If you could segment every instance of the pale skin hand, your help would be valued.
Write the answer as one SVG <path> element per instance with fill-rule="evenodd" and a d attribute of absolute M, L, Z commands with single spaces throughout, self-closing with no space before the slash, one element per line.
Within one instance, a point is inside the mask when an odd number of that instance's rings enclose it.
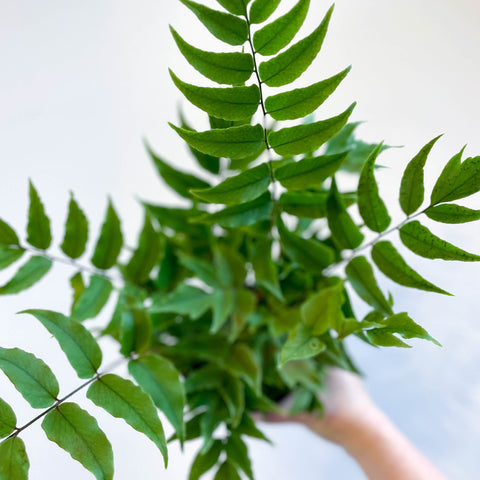
<path fill-rule="evenodd" d="M 376 406 L 368 395 L 360 378 L 356 375 L 337 368 L 333 368 L 328 372 L 326 389 L 320 395 L 324 408 L 324 414 L 321 418 L 316 414 L 303 413 L 292 416 L 270 413 L 265 420 L 272 422 L 295 422 L 303 424 L 311 430 L 326 439 L 342 446 L 357 462 L 370 480 L 447 480 L 407 439 Z"/>

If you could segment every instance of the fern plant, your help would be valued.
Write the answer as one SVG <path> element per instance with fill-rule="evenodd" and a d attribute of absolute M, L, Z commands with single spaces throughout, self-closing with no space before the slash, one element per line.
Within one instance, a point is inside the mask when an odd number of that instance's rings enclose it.
<path fill-rule="evenodd" d="M 220 11 L 190 0 L 180 0 L 217 39 L 239 49 L 228 53 L 203 51 L 190 44 L 172 27 L 172 35 L 187 63 L 219 86 L 201 87 L 188 83 L 170 71 L 173 82 L 189 101 L 208 115 L 209 130 L 195 131 L 185 118 L 172 127 L 187 144 L 204 175 L 186 173 L 147 147 L 162 180 L 190 205 L 181 208 L 145 203 L 144 225 L 133 252 L 124 245 L 120 220 L 111 200 L 91 257 L 85 260 L 89 228 L 87 218 L 72 195 L 69 205 L 60 257 L 53 254 L 50 221 L 36 188 L 30 182 L 27 235 L 25 241 L 7 224 L 0 220 L 0 269 L 24 262 L 0 290 L 1 295 L 17 294 L 39 282 L 57 261 L 72 264 L 71 285 L 74 293 L 70 312 L 28 309 L 20 313 L 34 316 L 57 341 L 80 380 L 76 390 L 60 395 L 59 383 L 45 362 L 20 348 L 0 348 L 0 368 L 35 411 L 28 423 L 19 426 L 12 407 L 0 400 L 0 480 L 28 479 L 29 461 L 21 432 L 40 423 L 48 438 L 69 453 L 99 480 L 113 479 L 112 446 L 93 416 L 73 402 L 73 396 L 84 393 L 92 402 L 144 434 L 156 444 L 167 465 L 167 442 L 204 439 L 191 468 L 189 480 L 195 480 L 214 468 L 216 479 L 254 478 L 244 438 L 249 436 L 269 441 L 256 426 L 251 412 L 275 410 L 279 399 L 292 395 L 292 412 L 322 410 L 316 395 L 329 365 L 357 371 L 343 343 L 351 334 L 376 347 L 409 347 L 405 340 L 419 338 L 438 343 L 406 313 L 395 311 L 392 298 L 376 282 L 381 274 L 403 286 L 449 295 L 410 267 L 389 238 L 399 234 L 402 247 L 426 258 L 477 262 L 480 258 L 441 239 L 421 223 L 422 215 L 438 222 L 454 224 L 480 220 L 480 212 L 453 203 L 480 191 L 480 157 L 462 159 L 463 149 L 447 162 L 426 202 L 423 178 L 428 157 L 439 136 L 428 142 L 406 166 L 400 186 L 399 204 L 406 217 L 393 221 L 379 193 L 375 175 L 377 157 L 389 146 L 365 143 L 355 137 L 357 123 L 348 123 L 354 104 L 330 119 L 314 120 L 312 116 L 348 74 L 349 68 L 315 84 L 293 89 L 290 85 L 309 67 L 321 49 L 333 9 L 329 8 L 319 26 L 299 41 L 293 42 L 307 15 L 310 0 L 301 0 L 283 15 L 270 20 L 282 0 L 218 0 Z M 102 367 L 102 352 L 86 320 L 97 317 L 112 296 L 117 308 L 101 333 L 118 341 L 119 358 Z M 349 300 L 354 293 L 370 308 L 365 318 L 358 318 Z M 160 409 L 176 432 L 167 441 L 158 413 Z M 121 362 L 127 363 L 131 379 L 110 372 Z M 346 177 L 358 177 L 357 191 L 346 191 L 342 185 Z M 119 261 L 122 250 L 129 260 Z"/>

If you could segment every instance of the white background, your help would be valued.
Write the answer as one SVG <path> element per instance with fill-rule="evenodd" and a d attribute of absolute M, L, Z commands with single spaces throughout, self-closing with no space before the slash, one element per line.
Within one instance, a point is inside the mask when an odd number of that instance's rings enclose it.
<path fill-rule="evenodd" d="M 181 96 L 172 85 L 166 67 L 171 66 L 182 79 L 195 83 L 203 82 L 180 56 L 168 32 L 169 22 L 189 41 L 202 48 L 222 48 L 182 5 L 171 0 L 69 0 L 0 0 L 0 216 L 23 232 L 27 206 L 27 178 L 33 179 L 52 218 L 56 244 L 60 243 L 69 190 L 73 190 L 90 219 L 94 237 L 104 213 L 108 193 L 122 216 L 125 235 L 132 244 L 140 226 L 141 211 L 134 197 L 160 202 L 174 201 L 157 177 L 141 143 L 146 137 L 158 152 L 181 168 L 193 168 L 182 143 L 165 122 L 174 121 Z M 351 119 L 369 121 L 358 130 L 365 139 L 406 146 L 383 154 L 381 164 L 390 167 L 378 173 L 382 194 L 392 206 L 396 203 L 399 176 L 406 163 L 421 146 L 439 133 L 445 133 L 430 159 L 426 175 L 429 188 L 447 159 L 468 142 L 467 155 L 480 152 L 479 33 L 480 8 L 475 0 L 413 1 L 338 0 L 327 39 L 315 64 L 297 83 L 300 87 L 326 77 L 353 63 L 353 70 L 333 97 L 318 111 L 319 119 L 340 112 L 355 99 L 359 103 Z M 478 265 L 424 261 L 406 253 L 411 264 L 443 288 L 455 294 L 454 298 L 409 291 L 386 281 L 395 297 L 397 310 L 406 309 L 444 345 L 442 349 L 417 341 L 413 350 L 374 350 L 354 342 L 350 345 L 361 368 L 368 372 L 367 385 L 376 400 L 411 439 L 452 479 L 474 479 L 479 472 L 480 398 L 480 321 L 478 313 Z M 298 427 L 266 426 L 265 430 L 277 444 L 275 448 L 252 441 L 251 454 L 258 480 L 361 479 L 362 475 L 340 449 L 329 445 Z M 0 322 L 0 344 L 5 347 L 18 346 L 33 352 L 54 366 L 65 394 L 79 383 L 57 346 L 35 320 L 14 313 L 22 308 L 47 308 L 67 312 L 71 269 L 58 265 L 45 281 L 20 297 L 2 298 Z M 197 444 L 182 455 L 172 447 L 169 470 L 164 471 L 159 453 L 145 438 L 94 408 L 79 395 L 74 398 L 96 415 L 114 446 L 117 479 L 184 479 Z M 31 461 L 31 479 L 86 479 L 92 476 L 45 438 L 38 423 L 23 434 Z M 435 224 L 435 232 L 464 248 L 480 253 L 478 224 L 449 228 Z M 30 419 L 33 413 L 1 373 L 0 395 L 14 405 L 21 425 Z M 316 27 L 329 4 L 314 0 L 304 33 Z M 115 347 L 105 344 L 109 357 L 115 357 Z M 2 283 L 10 276 L 11 270 L 0 274 Z M 184 107 L 197 118 L 199 113 Z M 295 2 L 284 0 L 287 8 Z"/>

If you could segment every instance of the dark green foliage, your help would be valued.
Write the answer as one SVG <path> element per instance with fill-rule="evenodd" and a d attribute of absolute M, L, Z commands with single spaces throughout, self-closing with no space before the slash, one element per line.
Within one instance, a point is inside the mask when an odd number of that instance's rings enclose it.
<path fill-rule="evenodd" d="M 282 0 L 217 0 L 218 10 L 191 0 L 181 0 L 216 38 L 233 46 L 228 53 L 204 51 L 188 43 L 172 28 L 173 38 L 185 60 L 206 78 L 227 87 L 193 85 L 170 71 L 173 82 L 188 101 L 208 114 L 200 132 L 180 113 L 178 126 L 170 125 L 186 143 L 196 165 L 187 173 L 181 154 L 167 161 L 146 147 L 161 180 L 182 198 L 181 203 L 143 202 L 143 226 L 134 244 L 125 244 L 120 219 L 110 199 L 102 226 L 92 246 L 91 260 L 77 261 L 86 251 L 89 229 L 87 218 L 72 196 L 60 249 L 67 258 L 51 253 L 50 220 L 31 182 L 26 242 L 6 223 L 0 219 L 0 270 L 11 266 L 27 253 L 27 258 L 0 288 L 0 294 L 15 294 L 38 283 L 57 261 L 70 264 L 71 316 L 48 310 L 24 310 L 42 323 L 83 382 L 60 398 L 57 378 L 43 361 L 24 350 L 0 348 L 0 369 L 35 411 L 25 428 L 41 419 L 47 437 L 69 453 L 99 480 L 113 479 L 113 453 L 109 442 L 92 415 L 66 399 L 83 391 L 97 405 L 153 440 L 167 464 L 168 453 L 159 410 L 176 430 L 168 442 L 200 439 L 202 443 L 190 470 L 189 480 L 199 480 L 205 473 L 219 480 L 254 478 L 245 437 L 269 441 L 255 425 L 253 411 L 275 411 L 279 400 L 291 395 L 293 413 L 322 410 L 317 391 L 324 387 L 325 372 L 331 365 L 357 372 L 343 341 L 352 334 L 373 346 L 409 348 L 405 340 L 416 338 L 439 343 L 407 314 L 395 310 L 393 299 L 377 281 L 377 270 L 399 285 L 449 295 L 411 268 L 390 236 L 398 233 L 402 244 L 419 257 L 478 262 L 480 255 L 469 253 L 437 237 L 418 221 L 420 214 L 446 225 L 480 220 L 480 211 L 451 203 L 480 191 L 480 157 L 462 159 L 463 150 L 449 161 L 432 189 L 430 205 L 421 210 L 425 195 L 424 168 L 438 137 L 427 143 L 407 165 L 400 183 L 399 205 L 408 218 L 391 219 L 390 210 L 381 198 L 375 175 L 377 156 L 390 147 L 379 143 L 367 143 L 356 137 L 359 122 L 347 123 L 355 104 L 337 116 L 318 121 L 312 115 L 335 90 L 351 69 L 296 89 L 290 85 L 311 65 L 323 45 L 333 7 L 311 34 L 291 45 L 303 25 L 310 1 L 297 0 L 283 16 L 269 20 Z M 27 480 L 29 463 L 14 410 L 0 398 L 0 438 L 8 437 L 0 444 L 0 480 Z M 118 358 L 101 369 L 104 335 L 117 344 Z M 358 319 L 356 302 L 349 298 L 352 288 L 370 312 Z M 127 365 L 133 381 L 112 373 L 122 363 Z M 111 301 L 116 306 L 110 318 L 104 319 Z M 357 180 L 358 188 L 352 192 L 344 186 Z M 285 89 L 265 92 L 265 85 Z"/>

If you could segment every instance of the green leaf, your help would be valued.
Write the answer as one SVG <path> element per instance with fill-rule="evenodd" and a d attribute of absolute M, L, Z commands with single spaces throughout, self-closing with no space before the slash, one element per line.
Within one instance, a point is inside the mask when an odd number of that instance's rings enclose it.
<path fill-rule="evenodd" d="M 152 305 L 149 309 L 150 313 L 175 313 L 181 315 L 189 315 L 194 320 L 202 316 L 211 306 L 211 296 L 203 290 L 186 284 L 181 284 L 178 288 L 169 294 L 160 298 L 155 298 Z"/>
<path fill-rule="evenodd" d="M 172 35 L 181 53 L 192 66 L 203 75 L 211 80 L 221 84 L 236 85 L 240 85 L 246 82 L 251 76 L 254 70 L 254 64 L 252 56 L 249 54 L 236 52 L 230 53 L 221 53 L 209 52 L 198 49 L 185 42 L 171 26 L 170 28 Z"/>
<path fill-rule="evenodd" d="M 72 312 L 72 318 L 78 321 L 82 321 L 87 319 L 96 317 L 100 312 L 107 302 L 113 289 L 112 285 L 108 279 L 101 275 L 92 275 L 90 279 L 90 283 L 80 296 L 76 302 Z"/>
<path fill-rule="evenodd" d="M 211 327 L 210 329 L 211 333 L 217 333 L 222 327 L 228 319 L 233 312 L 235 307 L 235 300 L 234 293 L 231 289 L 227 289 L 217 290 L 213 293 L 212 298 L 212 303 L 213 315 Z"/>
<path fill-rule="evenodd" d="M 139 353 L 143 352 L 149 348 L 152 340 L 152 322 L 149 314 L 143 310 L 137 309 L 132 309 L 121 312 L 121 330 L 120 341 L 121 347 L 120 352 L 127 357 L 131 352 L 135 352 Z"/>
<path fill-rule="evenodd" d="M 301 304 L 301 314 L 303 323 L 308 329 L 311 335 L 316 336 L 321 335 L 331 328 L 335 328 L 343 317 L 341 309 L 344 302 L 343 287 L 343 282 L 338 282 L 337 284 L 327 287 L 322 288 L 319 292 L 311 296 Z"/>
<path fill-rule="evenodd" d="M 188 199 L 192 198 L 190 191 L 190 189 L 203 188 L 207 188 L 211 185 L 193 175 L 182 172 L 172 167 L 155 154 L 151 148 L 147 145 L 146 146 L 147 150 L 164 182 L 180 195 Z"/>
<path fill-rule="evenodd" d="M 91 385 L 86 394 L 89 399 L 98 406 L 105 410 L 114 417 L 124 419 L 131 427 L 147 436 L 158 447 L 164 458 L 165 468 L 168 464 L 168 455 L 164 431 L 151 397 L 140 388 L 129 380 L 125 379 L 113 374 L 107 374 L 102 376 Z"/>
<path fill-rule="evenodd" d="M 280 237 L 281 246 L 292 260 L 298 263 L 308 271 L 316 273 L 320 273 L 329 265 L 334 261 L 334 253 L 331 248 L 313 239 L 305 239 L 289 231 L 280 220 L 277 225 Z"/>
<path fill-rule="evenodd" d="M 400 238 L 404 245 L 414 253 L 420 256 L 431 259 L 439 258 L 445 260 L 470 261 L 480 261 L 480 256 L 465 251 L 455 246 L 436 236 L 426 227 L 422 225 L 417 221 L 413 221 L 406 224 L 400 228 Z"/>
<path fill-rule="evenodd" d="M 379 346 L 390 347 L 411 348 L 410 346 L 401 340 L 392 333 L 380 328 L 366 331 L 365 334 L 369 341 L 374 345 Z"/>
<path fill-rule="evenodd" d="M 272 259 L 272 239 L 261 237 L 255 239 L 251 238 L 247 245 L 248 251 L 248 257 L 255 273 L 255 279 L 257 284 L 264 288 L 281 301 L 283 300 L 283 295 L 280 286 L 277 265 Z"/>
<path fill-rule="evenodd" d="M 253 37 L 253 44 L 256 52 L 262 55 L 274 55 L 290 43 L 302 25 L 304 21 L 308 11 L 310 0 L 300 0 L 290 11 L 285 14 L 256 32 Z M 275 2 L 270 2 L 274 4 L 267 8 L 275 10 L 276 6 Z M 265 12 L 265 5 L 262 10 Z"/>
<path fill-rule="evenodd" d="M 74 403 L 64 403 L 48 413 L 42 423 L 42 427 L 49 439 L 67 452 L 95 476 L 97 480 L 112 480 L 114 471 L 112 447 L 94 417 Z"/>
<path fill-rule="evenodd" d="M 346 153 L 327 156 L 321 156 L 313 158 L 308 158 L 279 167 L 275 172 L 275 178 L 286 188 L 290 191 L 295 190 L 301 191 L 306 189 L 320 186 L 324 180 L 333 175 L 340 167 L 346 157 Z"/>
<path fill-rule="evenodd" d="M 151 216 L 156 219 L 162 229 L 167 228 L 184 233 L 193 237 L 205 234 L 202 227 L 196 226 L 189 223 L 189 220 L 201 214 L 202 213 L 195 209 L 188 209 L 173 208 L 141 202 Z"/>
<path fill-rule="evenodd" d="M 211 286 L 219 286 L 219 284 L 216 273 L 215 266 L 210 262 L 198 259 L 198 258 L 183 255 L 179 257 L 181 265 L 182 265 L 193 273 L 201 280 L 207 284 Z"/>
<path fill-rule="evenodd" d="M 259 69 L 259 74 L 262 81 L 267 85 L 271 87 L 279 87 L 291 83 L 301 75 L 310 65 L 317 55 L 320 50 L 327 31 L 329 21 L 334 8 L 331 7 L 318 27 L 308 36 L 292 46 L 287 50 L 267 61 L 260 64 Z"/>
<path fill-rule="evenodd" d="M 102 359 L 102 353 L 97 343 L 90 332 L 81 324 L 59 313 L 46 310 L 26 310 L 19 313 L 30 314 L 37 318 L 50 333 L 55 337 L 68 359 L 72 367 L 76 370 L 77 374 L 80 378 L 90 378 L 94 376 L 100 366 Z"/>
<path fill-rule="evenodd" d="M 162 247 L 159 235 L 152 224 L 150 215 L 145 211 L 144 225 L 138 241 L 138 246 L 126 266 L 125 271 L 127 278 L 133 282 L 141 285 L 147 282 L 150 276 L 152 269 L 157 266 L 160 260 L 162 252 Z"/>
<path fill-rule="evenodd" d="M 11 226 L 7 224 L 7 223 L 0 219 L 0 245 L 11 246 L 9 245 L 19 246 L 19 240 L 17 235 Z"/>
<path fill-rule="evenodd" d="M 384 326 L 381 330 L 384 332 L 397 333 L 405 339 L 418 338 L 430 341 L 438 346 L 441 346 L 439 342 L 429 335 L 425 329 L 417 324 L 409 317 L 407 313 L 403 312 L 389 317 L 383 322 Z"/>
<path fill-rule="evenodd" d="M 238 434 L 232 433 L 228 439 L 225 449 L 227 456 L 228 461 L 232 462 L 235 466 L 243 471 L 250 480 L 253 480 L 253 473 L 250 459 L 248 456 L 248 450 L 246 445 Z"/>
<path fill-rule="evenodd" d="M 408 265 L 392 244 L 388 241 L 381 241 L 374 244 L 371 254 L 374 262 L 382 273 L 392 280 L 401 285 L 413 288 L 449 295 L 449 293 L 437 287 L 423 278 Z"/>
<path fill-rule="evenodd" d="M 30 465 L 23 440 L 16 436 L 7 439 L 0 443 L 0 480 L 27 480 L 29 468 Z"/>
<path fill-rule="evenodd" d="M 216 465 L 223 450 L 223 443 L 219 440 L 215 440 L 207 451 L 203 453 L 199 451 L 195 458 L 191 468 L 188 480 L 199 480 L 204 474 L 208 472 Z"/>
<path fill-rule="evenodd" d="M 31 180 L 29 183 L 29 194 L 30 202 L 28 215 L 27 234 L 27 242 L 34 247 L 43 250 L 47 249 L 50 245 L 52 240 L 50 228 L 50 221 L 45 212 L 45 210 L 41 200 Z"/>
<path fill-rule="evenodd" d="M 334 243 L 341 249 L 356 249 L 362 242 L 364 237 L 359 228 L 347 212 L 344 202 L 338 191 L 334 177 L 333 177 L 329 196 L 327 202 L 327 213 L 328 223 Z"/>
<path fill-rule="evenodd" d="M 268 164 L 264 163 L 247 170 L 235 176 L 228 178 L 214 187 L 202 190 L 192 190 L 192 193 L 197 197 L 205 201 L 213 203 L 220 203 L 228 205 L 236 204 L 250 201 L 257 198 L 267 190 L 270 183 L 270 171 Z"/>
<path fill-rule="evenodd" d="M 106 270 L 114 266 L 123 244 L 123 239 L 120 227 L 120 221 L 110 199 L 109 201 L 105 219 L 101 229 L 100 235 L 97 241 L 93 256 L 91 260 L 92 264 L 99 269 Z"/>
<path fill-rule="evenodd" d="M 217 472 L 214 478 L 214 480 L 241 480 L 241 478 L 233 464 L 227 461 L 225 461 L 220 467 Z"/>
<path fill-rule="evenodd" d="M 257 24 L 265 22 L 274 12 L 278 6 L 281 0 L 254 0 L 250 8 L 249 15 L 249 19 L 251 24 Z"/>
<path fill-rule="evenodd" d="M 210 32 L 217 38 L 222 41 L 231 45 L 242 45 L 247 41 L 248 35 L 248 27 L 246 21 L 233 15 L 215 10 L 189 0 L 180 0 L 186 7 L 190 9 Z"/>
<path fill-rule="evenodd" d="M 245 15 L 246 11 L 246 6 L 249 2 L 251 0 L 217 0 L 218 3 L 231 13 L 235 15 Z"/>
<path fill-rule="evenodd" d="M 264 131 L 262 126 L 258 124 L 253 126 L 247 125 L 222 129 L 217 129 L 200 132 L 185 129 L 169 124 L 178 134 L 184 140 L 192 147 L 204 153 L 218 157 L 225 157 L 237 159 L 246 157 L 254 153 L 260 149 L 264 140 Z M 193 186 L 190 188 L 205 188 L 209 185 Z"/>
<path fill-rule="evenodd" d="M 87 218 L 71 194 L 69 205 L 69 209 L 65 227 L 65 234 L 61 248 L 64 253 L 71 258 L 75 259 L 80 257 L 84 253 L 88 237 L 88 223 Z"/>
<path fill-rule="evenodd" d="M 441 135 L 435 138 L 425 145 L 415 157 L 410 161 L 405 170 L 402 178 L 400 190 L 400 195 L 399 199 L 401 207 L 405 214 L 409 215 L 415 212 L 422 204 L 424 197 L 424 167 L 429 154 L 434 145 L 441 136 Z"/>
<path fill-rule="evenodd" d="M 25 250 L 18 248 L 11 248 L 0 245 L 0 270 L 4 269 L 14 263 L 22 257 Z"/>
<path fill-rule="evenodd" d="M 52 265 L 52 263 L 50 259 L 40 256 L 32 256 L 25 264 L 21 266 L 12 279 L 11 279 L 4 285 L 0 287 L 0 295 L 14 294 L 29 288 L 39 281 L 50 269 Z"/>
<path fill-rule="evenodd" d="M 248 415 L 249 414 L 245 412 L 239 425 L 236 429 L 236 432 L 241 435 L 246 435 L 250 437 L 259 439 L 264 441 L 268 443 L 272 442 L 257 428 L 255 423 L 253 419 Z"/>
<path fill-rule="evenodd" d="M 310 358 L 325 350 L 326 346 L 322 340 L 313 335 L 311 329 L 300 322 L 290 333 L 281 351 L 280 360 L 280 365 L 282 365 L 289 361 Z"/>
<path fill-rule="evenodd" d="M 174 428 L 178 437 L 182 442 L 185 437 L 185 429 L 183 411 L 186 401 L 184 387 L 181 381 L 179 373 L 172 362 L 156 354 L 143 355 L 134 361 L 130 361 L 128 367 L 130 373 L 143 390 L 149 394 L 152 398 L 154 403 L 165 415 Z"/>
<path fill-rule="evenodd" d="M 345 271 L 349 282 L 359 296 L 368 304 L 375 308 L 375 309 L 388 315 L 392 314 L 392 309 L 390 305 L 379 288 L 373 273 L 373 269 L 365 257 L 361 256 L 352 259 L 348 264 Z"/>
<path fill-rule="evenodd" d="M 358 206 L 360 214 L 365 222 L 366 226 L 371 230 L 375 232 L 383 232 L 390 224 L 391 220 L 386 207 L 379 195 L 377 185 L 374 174 L 374 169 L 375 161 L 382 150 L 382 143 L 375 148 L 368 158 L 362 169 L 358 186 Z"/>
<path fill-rule="evenodd" d="M 425 213 L 429 218 L 435 221 L 444 223 L 453 224 L 464 223 L 479 220 L 480 218 L 480 210 L 475 210 L 454 204 L 441 204 L 443 205 L 434 206 L 427 209 Z"/>
<path fill-rule="evenodd" d="M 11 434 L 15 429 L 17 420 L 14 412 L 10 406 L 5 401 L 0 398 L 0 438 L 3 438 Z"/>
<path fill-rule="evenodd" d="M 241 204 L 228 207 L 212 214 L 206 214 L 195 219 L 193 221 L 211 224 L 217 223 L 221 226 L 227 228 L 233 228 L 252 225 L 262 220 L 270 219 L 273 209 L 273 203 L 269 192 L 266 193 L 252 201 Z"/>
<path fill-rule="evenodd" d="M 470 196 L 480 190 L 480 157 L 468 158 L 461 163 L 461 159 L 464 149 L 463 149 L 450 160 L 444 168 L 433 189 L 431 196 L 431 201 L 432 205 L 440 203 L 452 201 Z"/>
<path fill-rule="evenodd" d="M 298 217 L 309 218 L 321 218 L 325 217 L 327 213 L 326 208 L 328 194 L 323 192 L 319 193 L 301 192 L 303 193 L 291 192 L 285 192 L 280 196 L 279 203 L 280 208 L 285 212 Z"/>
<path fill-rule="evenodd" d="M 313 152 L 321 146 L 344 126 L 353 110 L 355 106 L 355 102 L 346 110 L 337 116 L 325 120 L 307 124 L 284 128 L 277 131 L 270 132 L 268 136 L 268 142 L 275 152 L 282 156 L 301 154 L 307 151 Z"/>
<path fill-rule="evenodd" d="M 214 88 L 200 87 L 183 82 L 170 70 L 171 77 L 176 86 L 191 103 L 213 116 L 227 120 L 240 120 L 251 117 L 258 110 L 260 99 L 260 91 L 257 85 L 232 87 L 226 88 Z"/>
<path fill-rule="evenodd" d="M 86 289 L 83 278 L 81 272 L 77 272 L 77 273 L 73 275 L 70 279 L 70 284 L 73 290 L 73 297 L 72 306 L 71 310 L 73 311 L 79 299 L 85 290 Z"/>
<path fill-rule="evenodd" d="M 304 117 L 315 111 L 335 90 L 351 69 L 351 66 L 341 72 L 325 80 L 316 83 L 308 87 L 295 89 L 265 98 L 265 104 L 266 111 L 276 120 L 291 120 Z"/>
<path fill-rule="evenodd" d="M 5 349 L 0 347 L 0 368 L 10 380 L 15 387 L 30 404 L 34 408 L 45 408 L 51 406 L 57 398 L 59 391 L 59 385 L 54 375 L 48 366 L 43 361 L 32 354 L 16 348 L 10 349 Z"/>

